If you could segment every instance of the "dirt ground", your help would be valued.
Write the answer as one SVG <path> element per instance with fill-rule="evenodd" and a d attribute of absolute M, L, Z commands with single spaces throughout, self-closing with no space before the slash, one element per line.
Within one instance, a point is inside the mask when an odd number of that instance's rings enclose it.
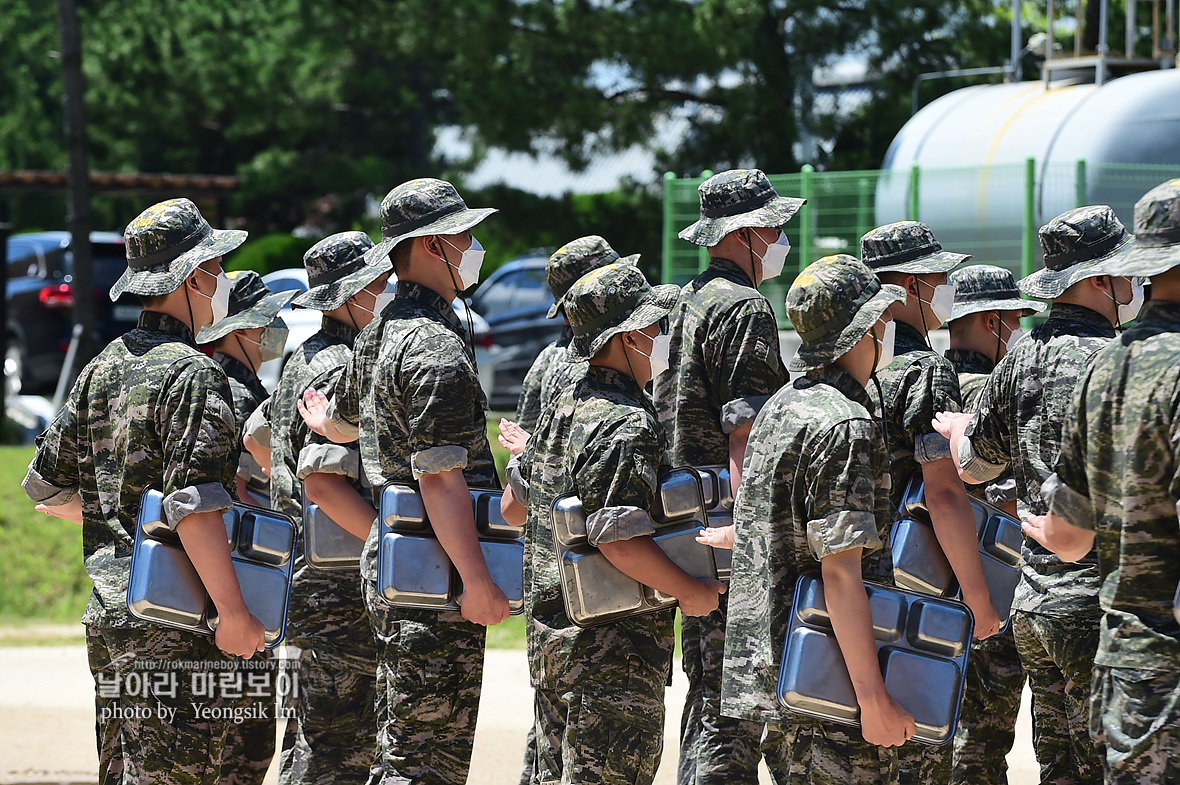
<path fill-rule="evenodd" d="M 94 737 L 93 683 L 88 670 L 83 645 L 0 648 L 0 785 L 16 785 L 20 783 L 95 783 L 97 767 Z M 531 695 L 523 650 L 488 650 L 481 708 L 469 784 L 474 785 L 517 785 L 526 732 L 531 719 Z M 673 685 L 666 693 L 667 712 L 664 759 L 656 780 L 659 785 L 671 785 L 675 781 L 678 723 L 685 690 L 684 677 L 677 666 Z M 1017 730 L 1016 746 L 1008 757 L 1010 785 L 1032 785 L 1037 782 L 1037 770 L 1031 744 L 1027 689 Z M 276 782 L 276 766 L 272 766 L 267 783 Z M 761 782 L 770 783 L 764 769 Z"/>

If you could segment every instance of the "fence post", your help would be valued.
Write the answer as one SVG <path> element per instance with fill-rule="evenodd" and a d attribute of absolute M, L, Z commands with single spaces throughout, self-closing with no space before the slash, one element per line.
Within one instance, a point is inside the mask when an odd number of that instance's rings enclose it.
<path fill-rule="evenodd" d="M 677 178 L 673 172 L 669 171 L 664 173 L 663 235 L 662 240 L 661 283 L 673 283 L 672 270 L 672 256 L 674 252 L 674 230 L 673 223 L 674 217 L 673 200 L 674 182 Z"/>
<path fill-rule="evenodd" d="M 709 258 L 708 249 L 704 246 L 698 247 L 698 272 L 704 271 L 709 263 Z M 705 169 L 701 174 L 702 182 L 713 176 L 714 172 L 709 169 Z"/>
<path fill-rule="evenodd" d="M 868 177 L 858 178 L 857 238 L 863 236 L 874 228 L 873 213 L 873 206 L 872 202 L 874 194 L 872 183 Z"/>
<path fill-rule="evenodd" d="M 1035 241 L 1037 230 L 1035 210 L 1035 160 L 1032 156 L 1026 159 L 1024 186 L 1024 210 L 1022 254 L 1022 278 L 1031 275 L 1035 267 Z"/>
<path fill-rule="evenodd" d="M 1085 206 L 1088 202 L 1088 194 L 1087 167 L 1085 159 L 1079 158 L 1076 163 L 1075 187 L 1076 191 L 1075 199 L 1076 207 L 1080 207 Z"/>
<path fill-rule="evenodd" d="M 801 177 L 800 181 L 801 195 L 806 201 L 800 211 L 800 235 L 799 272 L 812 262 L 812 241 L 813 232 L 812 221 L 814 192 L 813 183 L 814 167 L 806 163 L 801 169 Z"/>
<path fill-rule="evenodd" d="M 916 163 L 912 166 L 909 184 L 909 209 L 908 219 L 914 221 L 920 221 L 919 199 L 920 191 L 920 165 Z"/>

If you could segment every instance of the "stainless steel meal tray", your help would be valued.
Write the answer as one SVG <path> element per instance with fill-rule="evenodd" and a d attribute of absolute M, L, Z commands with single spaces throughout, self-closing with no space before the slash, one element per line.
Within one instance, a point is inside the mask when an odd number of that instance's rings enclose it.
<path fill-rule="evenodd" d="M 379 536 L 377 560 L 377 590 L 388 603 L 397 607 L 437 610 L 457 610 L 463 590 L 462 582 L 451 561 L 433 533 L 418 491 L 412 486 L 400 483 L 388 483 L 382 488 L 379 498 Z M 471 489 L 470 493 L 481 549 L 493 580 L 508 598 L 510 611 L 514 616 L 524 611 L 523 566 L 524 561 L 523 528 L 509 525 L 500 514 L 501 490 Z"/>
<path fill-rule="evenodd" d="M 596 548 L 588 543 L 584 513 L 578 496 L 566 495 L 555 500 L 551 515 L 559 570 L 563 588 L 563 598 L 568 618 L 578 626 L 587 627 L 675 606 L 676 599 L 643 585 L 621 572 Z M 696 542 L 696 536 L 706 519 L 699 478 L 693 469 L 668 469 L 660 478 L 660 490 L 652 516 L 656 529 L 653 539 L 670 559 L 691 575 L 698 578 L 717 578 L 714 549 Z"/>
<path fill-rule="evenodd" d="M 952 570 L 938 542 L 929 520 L 920 477 L 915 476 L 908 484 L 902 500 L 903 517 L 892 527 L 891 544 L 895 583 L 901 588 L 936 596 L 959 596 L 959 588 Z M 1023 536 L 1019 522 L 1003 511 L 970 496 L 979 544 L 981 564 L 993 604 L 1000 618 L 1003 632 L 1007 630 L 1014 592 L 1020 578 L 1021 547 Z"/>
<path fill-rule="evenodd" d="M 202 634 L 212 634 L 217 625 L 216 611 L 194 567 L 184 551 L 179 538 L 162 520 L 163 493 L 149 489 L 142 496 L 131 560 L 127 599 L 129 611 L 137 618 Z M 270 510 L 239 504 L 223 515 L 234 568 L 247 608 L 264 626 L 267 649 L 277 645 L 284 636 L 292 571 L 296 527 L 291 518 Z"/>
<path fill-rule="evenodd" d="M 962 701 L 973 623 L 968 607 L 957 601 L 931 597 L 872 583 L 866 583 L 881 672 L 889 695 L 914 716 L 917 731 L 914 740 L 937 746 L 949 742 L 954 734 Z M 845 662 L 832 628 L 824 597 L 822 580 L 816 571 L 799 576 L 782 658 L 777 692 L 779 703 L 792 712 L 859 727 L 859 709 Z"/>
<path fill-rule="evenodd" d="M 719 465 L 694 467 L 700 477 L 707 516 L 707 525 L 713 527 L 721 527 L 733 525 L 732 513 L 734 500 L 731 488 L 729 467 Z M 718 548 L 713 551 L 719 579 L 728 582 L 731 573 L 732 559 L 732 549 Z"/>
<path fill-rule="evenodd" d="M 304 561 L 313 568 L 326 571 L 345 570 L 358 570 L 365 541 L 338 525 L 317 505 L 309 500 L 304 492 L 303 496 L 302 537 Z"/>

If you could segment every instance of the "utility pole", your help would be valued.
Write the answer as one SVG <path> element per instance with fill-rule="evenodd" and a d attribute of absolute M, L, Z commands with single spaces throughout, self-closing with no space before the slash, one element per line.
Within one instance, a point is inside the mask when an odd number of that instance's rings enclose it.
<path fill-rule="evenodd" d="M 81 59 L 81 45 L 76 0 L 58 0 L 59 24 L 62 47 L 62 69 L 64 93 L 64 130 L 68 154 L 68 220 L 73 258 L 73 278 L 71 285 L 74 295 L 73 313 L 75 324 L 75 340 L 81 342 L 74 354 L 74 365 L 88 361 L 92 354 L 95 325 L 94 278 L 90 240 L 91 215 L 89 195 L 88 152 L 84 99 L 84 83 Z M 76 368 L 63 369 L 63 374 L 71 376 Z"/>

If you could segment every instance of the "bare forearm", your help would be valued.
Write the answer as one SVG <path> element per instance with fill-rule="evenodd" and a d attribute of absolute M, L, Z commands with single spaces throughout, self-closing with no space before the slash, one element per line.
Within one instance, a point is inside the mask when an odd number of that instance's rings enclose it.
<path fill-rule="evenodd" d="M 422 475 L 419 484 L 424 505 L 435 535 L 458 571 L 466 587 L 470 588 L 491 583 L 491 578 L 478 541 L 469 490 L 460 468 L 444 472 Z"/>
<path fill-rule="evenodd" d="M 950 458 L 926 463 L 922 467 L 927 507 L 938 542 L 952 568 L 965 596 L 984 598 L 989 595 L 978 551 L 978 535 L 975 528 L 974 514 L 964 487 Z"/>
<path fill-rule="evenodd" d="M 246 434 L 243 439 L 243 446 L 263 469 L 269 472 L 271 468 L 271 455 L 269 450 L 263 448 L 251 435 Z"/>
<path fill-rule="evenodd" d="M 176 531 L 188 556 L 221 617 L 242 616 L 248 613 L 232 563 L 223 515 L 218 512 L 202 512 L 188 515 L 177 524 Z"/>
<path fill-rule="evenodd" d="M 624 540 L 598 544 L 598 548 L 611 564 L 628 576 L 656 590 L 675 597 L 682 597 L 698 589 L 699 582 L 670 560 L 650 536 L 642 536 Z"/>
<path fill-rule="evenodd" d="M 752 428 L 752 424 L 747 424 L 736 429 L 730 433 L 728 438 L 730 479 L 731 493 L 736 494 L 741 482 L 741 476 L 744 458 Z"/>
<path fill-rule="evenodd" d="M 860 548 L 824 558 L 821 563 L 825 597 L 833 628 L 859 703 L 863 703 L 876 698 L 886 691 L 880 671 L 873 632 L 871 612 L 860 569 Z"/>
<path fill-rule="evenodd" d="M 500 507 L 502 516 L 510 525 L 517 526 L 523 526 L 527 518 L 527 511 L 525 507 L 515 496 L 512 490 L 511 485 L 505 489 L 501 499 L 501 503 Z"/>
<path fill-rule="evenodd" d="M 320 506 L 332 521 L 359 539 L 367 539 L 377 514 L 373 507 L 348 481 L 343 475 L 326 473 L 312 473 L 303 480 L 308 499 Z"/>
<path fill-rule="evenodd" d="M 1093 547 L 1094 539 L 1094 532 L 1076 527 L 1051 512 L 1045 516 L 1045 545 L 1065 561 L 1076 561 L 1085 557 Z"/>

